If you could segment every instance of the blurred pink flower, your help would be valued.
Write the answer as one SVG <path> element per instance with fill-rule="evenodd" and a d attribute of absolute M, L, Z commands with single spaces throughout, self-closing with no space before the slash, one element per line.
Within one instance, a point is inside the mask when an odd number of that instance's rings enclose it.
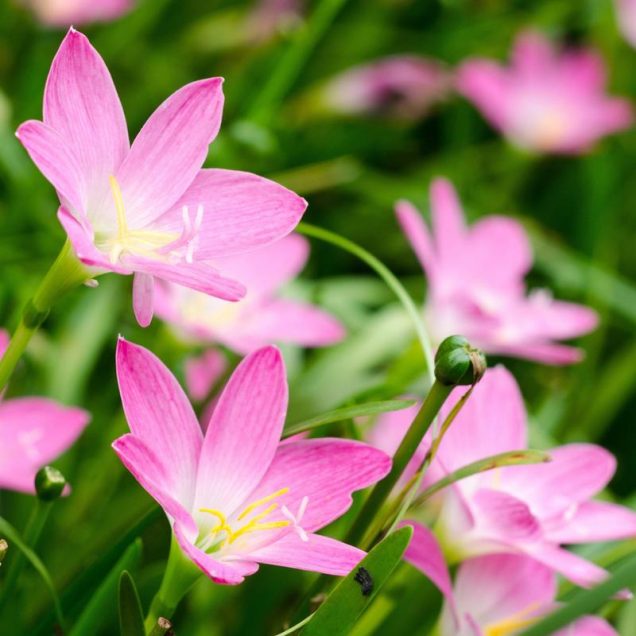
<path fill-rule="evenodd" d="M 62 27 L 97 22 L 105 22 L 113 20 L 130 11 L 135 4 L 135 0 L 26 0 L 25 4 L 34 12 L 40 22 L 50 26 Z"/>
<path fill-rule="evenodd" d="M 618 25 L 622 34 L 631 46 L 636 47 L 636 0 L 615 0 L 615 4 L 618 22 Z"/>
<path fill-rule="evenodd" d="M 331 80 L 325 88 L 324 99 L 330 108 L 348 115 L 369 114 L 385 114 L 404 119 L 413 120 L 423 117 L 433 105 L 445 97 L 450 87 L 450 80 L 440 63 L 434 60 L 406 55 L 388 57 L 346 70 Z"/>
<path fill-rule="evenodd" d="M 527 557 L 509 554 L 478 557 L 463 563 L 457 573 L 452 596 L 448 598 L 444 606 L 441 624 L 441 636 L 502 636 L 515 633 L 529 627 L 538 619 L 556 608 L 555 600 L 557 591 L 555 576 L 550 569 Z M 604 620 L 598 617 L 585 616 L 552 636 L 617 636 L 617 632 Z"/>
<path fill-rule="evenodd" d="M 438 541 L 447 559 L 455 562 L 482 555 L 505 553 L 526 554 L 579 585 L 589 586 L 600 582 L 606 575 L 605 570 L 560 546 L 622 539 L 636 536 L 636 513 L 625 507 L 591 499 L 607 485 L 615 470 L 615 459 L 608 451 L 597 445 L 579 443 L 561 446 L 548 451 L 552 459 L 549 463 L 505 467 L 472 476 L 444 489 L 430 505 L 439 513 L 434 533 L 417 521 L 408 521 L 416 530 L 405 557 L 425 573 L 446 593 L 450 587 Z M 429 484 L 466 465 L 493 455 L 527 448 L 527 420 L 522 397 L 513 376 L 501 365 L 488 371 L 448 431 L 427 474 Z M 380 418 L 370 438 L 374 445 L 392 454 L 412 421 L 413 411 L 404 410 Z M 456 389 L 441 414 L 445 417 L 466 389 Z M 430 434 L 421 445 L 420 457 L 424 456 L 430 445 Z"/>
<path fill-rule="evenodd" d="M 30 120 L 19 127 L 17 135 L 38 167 L 59 193 L 61 204 L 58 215 L 78 258 L 97 275 L 108 271 L 134 275 L 133 305 L 138 322 L 145 327 L 152 320 L 154 277 L 232 301 L 245 294 L 244 285 L 220 274 L 214 264 L 216 258 L 233 256 L 280 239 L 293 229 L 305 211 L 306 201 L 278 184 L 250 173 L 216 169 L 201 170 L 211 142 L 219 132 L 223 102 L 220 77 L 189 83 L 166 100 L 153 114 L 130 147 L 123 111 L 107 67 L 84 35 L 71 28 L 52 63 L 44 95 L 44 122 Z"/>
<path fill-rule="evenodd" d="M 386 454 L 362 443 L 343 439 L 308 439 L 280 442 L 287 406 L 288 391 L 283 360 L 275 347 L 265 347 L 246 357 L 233 374 L 214 409 L 205 437 L 181 388 L 165 366 L 148 350 L 120 339 L 117 351 L 117 372 L 123 405 L 132 432 L 115 441 L 113 447 L 126 467 L 165 510 L 181 549 L 207 576 L 218 583 L 237 584 L 264 563 L 338 575 L 347 574 L 364 555 L 362 550 L 314 533 L 342 515 L 351 505 L 351 493 L 375 483 L 388 472 L 391 462 Z"/>
<path fill-rule="evenodd" d="M 64 406 L 46 398 L 26 397 L 4 400 L 0 397 L 0 488 L 14 490 L 27 493 L 35 493 L 34 481 L 37 471 L 66 451 L 82 433 L 90 418 L 89 414 L 83 410 Z M 0 330 L 0 358 L 9 344 L 9 334 L 4 330 Z"/>
<path fill-rule="evenodd" d="M 595 53 L 588 50 L 578 50 L 559 52 L 542 35 L 530 32 L 521 34 L 515 43 L 511 65 L 508 69 L 488 59 L 474 59 L 466 61 L 459 69 L 457 81 L 458 90 L 479 109 L 489 122 L 517 146 L 538 152 L 574 154 L 583 152 L 604 136 L 628 127 L 632 122 L 632 108 L 627 100 L 608 97 L 604 92 L 606 80 L 603 60 Z"/>
<path fill-rule="evenodd" d="M 206 398 L 211 389 L 216 382 L 221 377 L 227 366 L 226 360 L 222 353 L 215 349 L 208 349 L 198 356 L 192 356 L 187 359 L 185 365 L 185 381 L 187 390 L 190 396 L 197 401 Z"/>
<path fill-rule="evenodd" d="M 554 341 L 580 336 L 594 329 L 598 320 L 595 311 L 580 305 L 554 300 L 547 290 L 535 290 L 526 295 L 524 277 L 532 266 L 532 254 L 528 239 L 521 224 L 509 218 L 492 215 L 481 219 L 470 228 L 466 226 L 461 206 L 451 182 L 437 178 L 432 184 L 430 192 L 432 227 L 431 232 L 418 212 L 409 202 L 398 202 L 396 209 L 398 220 L 426 274 L 428 289 L 425 316 L 433 337 L 437 342 L 452 334 L 461 334 L 488 353 L 507 355 L 535 360 L 550 364 L 569 364 L 581 360 L 581 350 Z"/>
<path fill-rule="evenodd" d="M 291 235 L 268 246 L 238 257 L 219 259 L 215 262 L 227 275 L 243 282 L 247 287 L 247 295 L 241 302 L 231 304 L 192 290 L 172 284 L 157 285 L 155 303 L 157 316 L 174 325 L 185 336 L 204 342 L 219 342 L 239 353 L 245 354 L 273 342 L 289 342 L 308 347 L 325 346 L 336 342 L 344 336 L 343 326 L 330 314 L 310 304 L 276 297 L 279 288 L 296 276 L 306 263 L 309 252 L 309 244 L 302 236 Z"/>
<path fill-rule="evenodd" d="M 303 3 L 299 0 L 258 0 L 249 15 L 245 27 L 248 40 L 258 43 L 267 41 L 278 34 L 300 24 L 303 16 Z"/>

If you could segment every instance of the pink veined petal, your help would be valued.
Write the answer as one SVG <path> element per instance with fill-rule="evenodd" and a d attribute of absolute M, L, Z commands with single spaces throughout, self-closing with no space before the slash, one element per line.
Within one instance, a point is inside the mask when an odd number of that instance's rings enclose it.
<path fill-rule="evenodd" d="M 568 365 L 578 363 L 583 359 L 585 354 L 583 350 L 572 346 L 553 343 L 537 342 L 501 343 L 495 340 L 490 343 L 484 343 L 484 347 L 490 353 L 498 355 L 508 356 L 522 358 L 552 365 Z"/>
<path fill-rule="evenodd" d="M 479 531 L 486 536 L 512 544 L 522 543 L 535 541 L 541 538 L 541 528 L 537 520 L 525 502 L 509 494 L 496 490 L 480 489 L 472 496 L 471 501 L 475 515 L 478 520 Z"/>
<path fill-rule="evenodd" d="M 192 184 L 208 153 L 208 148 L 220 129 L 223 105 L 222 78 L 211 78 L 188 84 L 173 94 L 153 113 L 137 136 L 127 156 L 116 174 L 120 185 L 128 219 L 133 227 L 141 227 L 157 219 L 160 215 L 169 210 Z M 194 210 L 197 204 L 206 202 L 195 201 Z"/>
<path fill-rule="evenodd" d="M 31 158 L 42 173 L 55 188 L 62 202 L 67 201 L 78 215 L 84 216 L 86 209 L 86 190 L 85 177 L 73 151 L 64 138 L 54 129 L 39 121 L 31 120 L 22 124 L 16 132 L 16 136 L 23 145 Z"/>
<path fill-rule="evenodd" d="M 556 544 L 572 544 L 607 541 L 636 537 L 636 513 L 625 506 L 599 501 L 588 501 L 578 505 L 571 515 L 566 512 L 561 520 L 550 525 L 545 537 Z"/>
<path fill-rule="evenodd" d="M 308 541 L 304 541 L 295 533 L 291 532 L 266 546 L 249 553 L 249 557 L 263 563 L 338 576 L 345 576 L 364 558 L 365 553 L 361 550 L 332 538 L 311 533 L 307 535 Z"/>
<path fill-rule="evenodd" d="M 447 263 L 452 261 L 463 251 L 466 231 L 463 211 L 457 194 L 451 182 L 442 178 L 436 178 L 432 183 L 430 189 L 430 200 L 435 247 L 439 259 Z"/>
<path fill-rule="evenodd" d="M 280 352 L 274 347 L 265 347 L 246 357 L 238 366 L 225 387 L 215 408 L 207 430 L 202 450 L 197 477 L 195 508 L 211 508 L 224 511 L 227 516 L 237 509 L 261 480 L 272 462 L 282 433 L 288 403 L 288 390 L 284 363 Z"/>
<path fill-rule="evenodd" d="M 410 543 L 404 555 L 404 559 L 418 569 L 434 583 L 449 602 L 453 603 L 453 591 L 449 571 L 439 544 L 434 534 L 425 526 L 417 522 L 408 520 L 400 525 L 412 526 L 414 532 Z"/>
<path fill-rule="evenodd" d="M 182 227 L 183 207 L 187 206 L 193 212 L 200 204 L 204 210 L 199 236 L 198 246 L 194 254 L 195 259 L 204 260 L 244 253 L 281 239 L 292 231 L 300 220 L 307 206 L 307 202 L 296 194 L 271 180 L 246 172 L 218 169 L 206 169 L 199 172 L 193 182 L 170 211 L 156 221 L 156 226 L 169 231 L 180 231 Z"/>
<path fill-rule="evenodd" d="M 184 530 L 192 540 L 196 540 L 198 529 L 194 520 L 182 502 L 178 500 L 178 485 L 175 481 L 176 472 L 168 462 L 170 459 L 157 456 L 141 439 L 132 434 L 126 434 L 113 442 L 112 447 L 124 465 L 144 489 L 161 505 L 167 516 L 183 526 Z"/>
<path fill-rule="evenodd" d="M 141 327 L 148 327 L 152 320 L 154 308 L 153 300 L 154 294 L 154 276 L 143 273 L 137 273 L 134 275 L 133 288 L 133 308 L 137 321 Z"/>
<path fill-rule="evenodd" d="M 143 442 L 169 469 L 173 487 L 169 494 L 189 509 L 194 493 L 199 455 L 202 447 L 202 434 L 194 412 L 183 391 L 174 377 L 161 361 L 149 351 L 120 337 L 117 345 L 116 360 L 117 377 L 123 406 L 131 432 Z"/>
<path fill-rule="evenodd" d="M 618 636 L 618 632 L 603 619 L 595 616 L 586 616 L 567 627 L 555 633 L 554 636 Z"/>
<path fill-rule="evenodd" d="M 185 379 L 188 392 L 193 399 L 197 400 L 201 400 L 208 396 L 215 382 L 221 377 L 227 366 L 227 362 L 223 354 L 219 351 L 215 349 L 208 349 L 201 355 L 197 357 L 192 356 L 185 361 Z"/>
<path fill-rule="evenodd" d="M 436 262 L 436 256 L 432 238 L 427 226 L 419 211 L 409 201 L 399 201 L 396 205 L 395 211 L 399 223 L 404 233 L 420 263 L 429 278 L 435 278 Z"/>
<path fill-rule="evenodd" d="M 25 492 L 34 492 L 34 480 L 36 472 L 44 465 L 56 458 L 70 447 L 83 431 L 90 418 L 88 413 L 80 409 L 67 407 L 45 398 L 26 397 L 7 400 L 0 403 L 0 437 L 2 444 L 0 451 L 0 488 L 8 488 Z"/>
<path fill-rule="evenodd" d="M 307 497 L 308 503 L 300 525 L 309 532 L 317 531 L 346 512 L 352 504 L 352 492 L 368 487 L 383 478 L 390 471 L 391 460 L 385 453 L 360 442 L 338 439 L 323 438 L 299 440 L 294 442 L 286 441 L 279 445 L 270 467 L 255 490 L 247 497 L 247 501 L 254 501 L 286 487 L 289 491 L 277 499 L 281 507 L 285 505 L 294 514 L 301 504 L 303 498 Z M 268 521 L 286 520 L 279 508 L 270 514 Z"/>
<path fill-rule="evenodd" d="M 98 203 L 108 192 L 108 175 L 114 175 L 129 149 L 128 135 L 123 110 L 109 72 L 103 60 L 84 35 L 71 28 L 61 45 L 52 63 L 45 89 L 44 100 L 44 122 L 58 132 L 75 154 L 86 183 L 89 207 Z"/>

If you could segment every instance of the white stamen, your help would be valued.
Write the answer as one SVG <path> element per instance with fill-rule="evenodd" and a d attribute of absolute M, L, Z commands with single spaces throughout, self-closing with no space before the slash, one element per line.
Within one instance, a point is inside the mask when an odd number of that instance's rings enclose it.
<path fill-rule="evenodd" d="M 308 503 L 308 497 L 306 496 L 302 498 L 297 514 L 295 516 L 284 504 L 281 508 L 282 513 L 291 523 L 293 528 L 303 542 L 308 542 L 309 538 L 307 532 L 300 525 L 304 516 Z"/>

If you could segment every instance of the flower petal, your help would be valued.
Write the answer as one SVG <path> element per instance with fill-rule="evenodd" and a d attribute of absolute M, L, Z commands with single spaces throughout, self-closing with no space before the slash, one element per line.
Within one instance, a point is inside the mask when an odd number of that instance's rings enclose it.
<path fill-rule="evenodd" d="M 132 433 L 137 437 L 169 468 L 172 482 L 171 496 L 189 509 L 193 499 L 198 460 L 202 442 L 202 434 L 194 412 L 183 391 L 172 374 L 156 356 L 146 349 L 120 338 L 117 346 L 116 359 L 117 375 L 123 407 Z"/>
<path fill-rule="evenodd" d="M 554 636 L 618 636 L 618 632 L 608 623 L 602 618 L 595 616 L 586 616 L 565 628 L 555 633 Z"/>
<path fill-rule="evenodd" d="M 188 358 L 185 363 L 185 379 L 188 392 L 193 399 L 198 400 L 202 400 L 207 397 L 216 381 L 221 377 L 227 366 L 227 362 L 223 354 L 215 349 L 208 349 L 201 356 Z"/>
<path fill-rule="evenodd" d="M 432 183 L 430 189 L 430 199 L 434 240 L 438 258 L 447 263 L 452 263 L 463 250 L 465 241 L 466 230 L 463 211 L 456 190 L 450 181 L 442 178 L 437 178 Z"/>
<path fill-rule="evenodd" d="M 428 228 L 424 220 L 418 210 L 409 201 L 399 201 L 396 205 L 396 215 L 399 223 L 421 265 L 429 277 L 435 277 L 436 256 L 432 238 Z"/>
<path fill-rule="evenodd" d="M 133 289 L 133 309 L 137 320 L 140 326 L 146 327 L 151 323 L 153 315 L 154 278 L 152 275 L 141 273 L 134 274 Z"/>
<path fill-rule="evenodd" d="M 475 515 L 478 520 L 479 530 L 488 537 L 504 541 L 512 545 L 538 540 L 541 536 L 541 528 L 537 520 L 525 502 L 507 493 L 496 490 L 480 489 L 473 496 L 470 502 L 474 504 Z"/>
<path fill-rule="evenodd" d="M 287 408 L 288 390 L 284 363 L 280 352 L 274 347 L 266 347 L 255 352 L 241 362 L 226 385 L 216 406 L 206 432 L 197 477 L 195 508 L 210 508 L 221 510 L 228 516 L 241 505 L 249 494 L 262 479 L 272 461 L 281 436 Z"/>

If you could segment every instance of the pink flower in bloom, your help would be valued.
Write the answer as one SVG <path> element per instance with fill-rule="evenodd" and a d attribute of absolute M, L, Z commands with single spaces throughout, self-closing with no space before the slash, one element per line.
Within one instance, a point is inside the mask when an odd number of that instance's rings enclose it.
<path fill-rule="evenodd" d="M 596 53 L 586 50 L 558 52 L 544 37 L 536 33 L 524 33 L 517 39 L 509 69 L 487 59 L 470 59 L 459 68 L 457 83 L 459 91 L 479 109 L 489 122 L 517 146 L 539 152 L 572 154 L 585 151 L 601 137 L 628 127 L 632 121 L 632 108 L 626 100 L 607 97 L 604 91 L 606 80 L 603 62 Z"/>
<path fill-rule="evenodd" d="M 307 261 L 310 246 L 303 237 L 291 235 L 275 243 L 245 255 L 217 260 L 219 267 L 232 278 L 243 281 L 249 291 L 241 302 L 231 304 L 190 289 L 171 284 L 157 285 L 155 310 L 158 316 L 176 326 L 177 330 L 187 337 L 204 342 L 219 342 L 239 353 L 245 354 L 275 341 L 288 342 L 310 347 L 322 346 L 334 343 L 343 337 L 344 329 L 334 317 L 313 305 L 277 297 L 276 293 L 280 287 L 297 275 Z"/>
<path fill-rule="evenodd" d="M 546 290 L 537 290 L 526 295 L 524 277 L 532 265 L 531 249 L 523 227 L 517 221 L 501 216 L 487 216 L 470 227 L 466 227 L 460 202 L 452 185 L 446 180 L 436 178 L 431 187 L 432 232 L 426 225 L 418 211 L 408 202 L 399 202 L 396 209 L 399 222 L 426 274 L 428 289 L 425 317 L 434 339 L 439 343 L 445 337 L 456 333 L 464 335 L 475 345 L 490 353 L 526 358 L 552 364 L 568 364 L 578 361 L 582 355 L 578 349 L 553 342 L 560 339 L 573 338 L 591 331 L 597 324 L 597 313 L 584 306 L 554 300 Z"/>
<path fill-rule="evenodd" d="M 619 28 L 626 40 L 634 47 L 636 47 L 636 0 L 615 0 L 616 10 Z"/>
<path fill-rule="evenodd" d="M 368 114 L 389 114 L 399 118 L 413 120 L 423 117 L 435 103 L 439 102 L 447 94 L 450 84 L 448 75 L 437 61 L 413 56 L 404 55 L 385 58 L 347 70 L 330 81 L 325 90 L 325 100 L 330 108 L 349 115 Z"/>
<path fill-rule="evenodd" d="M 243 285 L 220 274 L 215 265 L 215 259 L 236 255 L 282 238 L 294 228 L 305 210 L 306 201 L 276 183 L 246 172 L 201 168 L 211 142 L 219 132 L 223 100 L 221 77 L 203 80 L 186 85 L 166 100 L 150 117 L 130 147 L 122 108 L 107 67 L 84 35 L 71 28 L 53 62 L 46 85 L 44 99 L 44 122 L 29 121 L 21 125 L 16 134 L 38 167 L 58 191 L 61 203 L 58 215 L 78 258 L 96 274 L 109 271 L 134 275 L 133 304 L 138 321 L 145 327 L 152 319 L 154 278 L 166 280 L 228 300 L 237 300 L 246 293 Z"/>
<path fill-rule="evenodd" d="M 41 22 L 49 26 L 68 27 L 72 24 L 76 25 L 97 22 L 104 22 L 113 20 L 130 11 L 135 4 L 134 0 L 27 0 L 26 5 L 31 8 Z"/>
<path fill-rule="evenodd" d="M 548 451 L 553 461 L 547 463 L 500 468 L 467 478 L 442 491 L 433 506 L 439 513 L 434 535 L 423 525 L 413 521 L 416 531 L 406 554 L 408 559 L 427 574 L 443 590 L 448 590 L 449 582 L 443 573 L 444 563 L 437 541 L 441 543 L 444 553 L 452 562 L 494 553 L 512 553 L 525 554 L 580 585 L 590 586 L 605 578 L 605 571 L 561 546 L 636 537 L 636 514 L 626 507 L 591 499 L 607 485 L 615 470 L 615 458 L 600 446 L 579 443 L 562 446 Z M 523 399 L 513 377 L 504 367 L 499 366 L 488 371 L 448 431 L 429 470 L 429 480 L 435 480 L 475 461 L 504 452 L 527 448 L 527 424 Z M 390 453 L 397 447 L 396 437 L 406 431 L 413 416 L 406 410 L 391 414 L 390 419 L 381 419 L 373 437 L 374 444 Z M 457 389 L 448 401 L 452 405 L 466 389 Z M 430 444 L 430 435 L 424 442 L 421 451 L 423 456 Z M 448 414 L 450 406 L 446 406 L 441 415 Z"/>
<path fill-rule="evenodd" d="M 359 549 L 314 533 L 343 514 L 351 504 L 351 492 L 373 484 L 388 472 L 391 462 L 386 454 L 362 443 L 338 439 L 308 439 L 280 442 L 287 405 L 287 385 L 283 361 L 276 347 L 265 347 L 246 357 L 232 375 L 213 412 L 205 437 L 180 386 L 164 365 L 146 349 L 120 339 L 117 351 L 117 372 L 123 405 L 132 432 L 115 441 L 113 447 L 127 468 L 165 510 L 182 551 L 212 580 L 226 584 L 237 584 L 265 563 L 338 575 L 348 573 L 364 555 Z"/>
<path fill-rule="evenodd" d="M 458 570 L 452 594 L 446 601 L 443 611 L 441 625 L 441 636 L 505 636 L 515 634 L 530 626 L 539 618 L 555 609 L 556 581 L 552 571 L 536 561 L 520 555 L 494 555 L 474 558 L 464 563 Z M 556 636 L 617 636 L 617 632 L 602 618 L 588 616 L 553 634 Z"/>
<path fill-rule="evenodd" d="M 29 493 L 35 493 L 34 482 L 37 471 L 67 450 L 81 434 L 89 420 L 89 414 L 80 409 L 63 406 L 49 399 L 34 397 L 23 397 L 0 401 L 0 488 Z M 0 358 L 9 344 L 9 337 L 6 331 L 0 329 Z"/>

